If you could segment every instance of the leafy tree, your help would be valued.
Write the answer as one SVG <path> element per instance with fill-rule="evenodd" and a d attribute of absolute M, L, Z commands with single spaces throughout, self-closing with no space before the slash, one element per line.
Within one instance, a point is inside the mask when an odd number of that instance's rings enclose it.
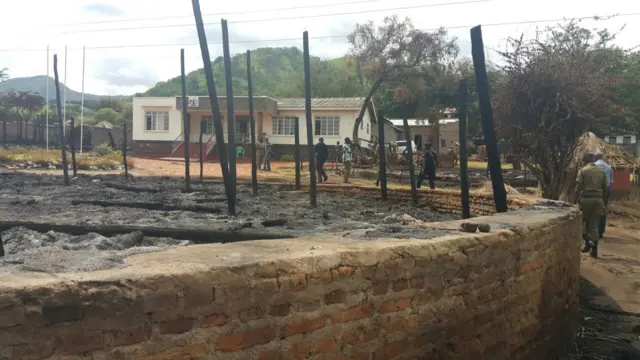
<path fill-rule="evenodd" d="M 579 137 L 587 131 L 597 131 L 603 128 L 612 118 L 622 113 L 615 101 L 615 87 L 624 81 L 624 76 L 619 70 L 624 62 L 624 52 L 610 43 L 613 38 L 606 30 L 596 32 L 580 27 L 576 21 L 543 30 L 534 40 L 510 39 L 510 47 L 503 55 L 505 61 L 504 78 L 494 92 L 495 113 L 499 134 L 512 140 L 512 149 L 538 178 L 542 188 L 543 196 L 551 199 L 566 198 L 567 187 L 572 187 L 575 180 L 575 170 L 574 153 Z"/>
<path fill-rule="evenodd" d="M 6 68 L 0 68 L 0 82 L 2 82 L 8 79 L 8 72 L 7 74 L 8 69 Z"/>
<path fill-rule="evenodd" d="M 459 50 L 455 39 L 447 39 L 447 32 L 443 29 L 433 32 L 426 32 L 415 28 L 409 19 L 400 20 L 397 16 L 386 17 L 382 25 L 377 26 L 372 22 L 356 25 L 356 29 L 348 37 L 351 48 L 351 55 L 362 68 L 362 73 L 369 89 L 362 108 L 355 122 L 353 132 L 353 138 L 357 139 L 358 128 L 371 99 L 382 85 L 401 87 L 406 90 L 405 94 L 415 98 L 422 98 L 431 76 L 439 76 L 442 70 L 450 68 Z M 405 97 L 404 101 L 410 100 Z"/>
<path fill-rule="evenodd" d="M 9 92 L 4 94 L 0 99 L 0 107 L 4 108 L 4 112 L 18 118 L 19 129 L 18 130 L 18 136 L 19 142 L 23 137 L 23 133 L 24 123 L 30 121 L 35 113 L 44 107 L 47 101 L 43 97 L 36 93 L 26 92 Z"/>
<path fill-rule="evenodd" d="M 112 124 L 117 124 L 119 123 L 121 118 L 119 113 L 114 110 L 110 108 L 103 108 L 96 111 L 93 116 L 96 123 L 104 121 L 107 121 Z"/>

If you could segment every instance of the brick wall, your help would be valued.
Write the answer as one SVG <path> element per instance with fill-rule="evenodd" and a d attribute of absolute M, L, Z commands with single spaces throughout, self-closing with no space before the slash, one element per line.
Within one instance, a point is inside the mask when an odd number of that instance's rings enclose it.
<path fill-rule="evenodd" d="M 194 246 L 134 257 L 127 268 L 78 275 L 68 274 L 58 278 L 12 274 L 10 281 L 0 276 L 0 359 L 144 359 L 148 360 L 177 359 L 367 359 L 550 359 L 556 350 L 571 341 L 577 329 L 579 254 L 581 229 L 579 212 L 570 208 L 492 216 L 488 221 L 511 225 L 511 230 L 481 234 L 456 235 L 428 241 L 416 240 L 345 241 L 340 238 L 317 238 L 259 241 L 219 245 Z"/>

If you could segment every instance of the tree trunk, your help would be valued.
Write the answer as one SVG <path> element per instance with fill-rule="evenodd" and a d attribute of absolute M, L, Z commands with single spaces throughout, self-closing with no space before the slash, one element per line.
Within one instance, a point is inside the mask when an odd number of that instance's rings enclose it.
<path fill-rule="evenodd" d="M 373 96 L 382 83 L 385 78 L 381 77 L 376 80 L 376 81 L 371 88 L 367 96 L 364 101 L 364 102 L 356 119 L 354 126 L 352 140 L 356 144 L 358 144 L 358 130 L 361 123 L 364 115 L 366 111 Z"/>

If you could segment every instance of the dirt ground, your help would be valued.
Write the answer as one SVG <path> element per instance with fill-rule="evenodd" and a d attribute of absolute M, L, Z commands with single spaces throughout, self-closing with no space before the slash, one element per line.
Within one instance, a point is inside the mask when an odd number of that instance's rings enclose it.
<path fill-rule="evenodd" d="M 611 204 L 608 225 L 604 238 L 599 244 L 599 259 L 594 259 L 584 254 L 581 266 L 581 313 L 583 325 L 572 352 L 560 359 L 573 360 L 640 360 L 640 232 L 640 203 L 636 201 L 619 201 Z"/>

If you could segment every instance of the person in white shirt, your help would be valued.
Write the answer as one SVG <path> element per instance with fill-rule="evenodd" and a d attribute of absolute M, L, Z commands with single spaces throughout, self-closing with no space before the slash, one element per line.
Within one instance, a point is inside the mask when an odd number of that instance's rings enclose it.
<path fill-rule="evenodd" d="M 611 196 L 611 189 L 614 182 L 613 175 L 613 171 L 611 167 L 604 161 L 604 157 L 602 153 L 598 153 L 594 155 L 596 159 L 595 165 L 604 171 L 607 177 L 608 184 L 607 193 L 604 199 L 605 203 L 605 208 L 610 200 Z M 600 217 L 599 226 L 598 228 L 599 232 L 599 237 L 603 238 L 606 226 L 606 207 L 605 210 Z"/>

